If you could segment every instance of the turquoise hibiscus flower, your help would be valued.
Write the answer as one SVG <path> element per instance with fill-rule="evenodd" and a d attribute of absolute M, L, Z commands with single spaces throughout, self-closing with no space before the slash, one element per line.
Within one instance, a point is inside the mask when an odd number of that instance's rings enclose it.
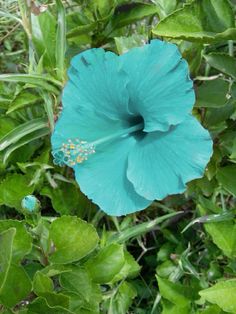
<path fill-rule="evenodd" d="M 55 163 L 72 167 L 81 190 L 106 213 L 117 216 L 131 213 L 145 208 L 155 200 L 160 200 L 169 195 L 184 192 L 188 181 L 201 177 L 212 153 L 212 141 L 209 134 L 191 114 L 195 99 L 192 81 L 189 77 L 188 64 L 182 57 L 176 45 L 158 40 L 154 40 L 142 47 L 135 48 L 120 56 L 102 49 L 90 49 L 75 56 L 72 60 L 68 73 L 69 79 L 64 89 L 62 100 L 63 106 L 62 112 L 56 124 L 52 137 L 53 154 Z"/>

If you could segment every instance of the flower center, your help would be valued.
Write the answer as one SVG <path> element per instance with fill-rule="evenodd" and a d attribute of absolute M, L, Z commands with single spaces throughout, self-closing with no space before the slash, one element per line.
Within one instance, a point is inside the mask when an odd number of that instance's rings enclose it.
<path fill-rule="evenodd" d="M 77 138 L 73 139 L 69 139 L 65 144 L 64 142 L 60 148 L 53 151 L 52 154 L 54 158 L 54 163 L 60 166 L 67 165 L 71 167 L 76 166 L 74 165 L 79 164 L 88 159 L 88 157 L 96 152 L 96 147 L 102 144 L 127 135 L 143 129 L 143 123 L 139 123 L 129 128 L 123 129 L 104 137 L 89 143 L 85 141 L 81 140 Z"/>

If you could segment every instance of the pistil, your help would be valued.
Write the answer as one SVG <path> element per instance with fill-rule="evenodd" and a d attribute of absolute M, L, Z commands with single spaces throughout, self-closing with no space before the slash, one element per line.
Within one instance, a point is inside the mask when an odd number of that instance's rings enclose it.
<path fill-rule="evenodd" d="M 67 165 L 72 167 L 83 162 L 87 160 L 89 156 L 95 153 L 98 146 L 105 143 L 130 134 L 139 131 L 143 129 L 143 122 L 129 128 L 120 130 L 114 133 L 94 141 L 89 143 L 85 141 L 78 139 L 79 138 L 74 139 L 70 139 L 65 143 L 58 149 L 53 151 L 54 163 L 60 166 Z"/>

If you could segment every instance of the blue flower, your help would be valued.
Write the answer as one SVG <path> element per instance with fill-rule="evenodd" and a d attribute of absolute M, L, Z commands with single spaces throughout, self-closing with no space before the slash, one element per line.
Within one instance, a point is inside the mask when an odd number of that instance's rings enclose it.
<path fill-rule="evenodd" d="M 195 99 L 193 84 L 189 76 L 187 63 L 181 56 L 176 45 L 154 39 L 151 43 L 139 48 L 135 48 L 120 56 L 102 49 L 90 49 L 74 57 L 68 72 L 69 80 L 64 89 L 62 101 L 63 109 L 52 136 L 52 143 L 54 160 L 56 164 L 69 166 L 74 169 L 76 178 L 81 190 L 104 211 L 111 215 L 122 215 L 146 208 L 155 199 L 162 199 L 169 195 L 184 192 L 188 181 L 201 177 L 212 153 L 212 141 L 209 134 L 191 114 Z"/>
<path fill-rule="evenodd" d="M 37 198 L 33 195 L 27 195 L 29 196 L 25 196 L 22 200 L 21 205 L 24 210 L 26 210 L 26 212 L 31 213 L 36 212 L 38 211 L 40 207 L 40 203 Z"/>

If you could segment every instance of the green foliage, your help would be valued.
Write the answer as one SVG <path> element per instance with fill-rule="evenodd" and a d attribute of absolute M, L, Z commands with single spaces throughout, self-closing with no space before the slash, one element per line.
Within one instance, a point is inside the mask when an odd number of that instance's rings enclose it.
<path fill-rule="evenodd" d="M 232 8 L 227 0 L 218 1 L 216 0 L 195 0 L 191 2 L 167 17 L 160 22 L 153 31 L 156 35 L 173 38 L 183 39 L 191 41 L 210 42 L 231 39 L 235 39 L 236 35 L 234 16 Z"/>
<path fill-rule="evenodd" d="M 0 85 L 0 314 L 42 314 L 87 314 L 91 313 L 126 314 L 213 314 L 236 313 L 235 296 L 236 257 L 235 232 L 236 186 L 236 61 L 235 53 L 236 35 L 235 21 L 236 0 L 160 0 L 134 1 L 116 0 L 32 1 L 20 0 L 0 1 L 0 34 L 1 42 L 0 63 L 1 68 Z M 185 194 L 166 198 L 161 202 L 155 202 L 144 212 L 117 218 L 106 216 L 80 192 L 70 169 L 55 166 L 51 158 L 49 137 L 61 108 L 61 93 L 67 79 L 66 71 L 72 56 L 90 47 L 100 47 L 121 54 L 133 47 L 140 46 L 153 38 L 165 39 L 177 44 L 183 56 L 188 62 L 196 93 L 196 102 L 193 113 L 210 132 L 214 141 L 214 153 L 209 163 L 204 177 L 190 183 Z M 37 196 L 41 204 L 41 213 L 27 213 L 21 207 L 21 199 L 30 194 Z"/>
<path fill-rule="evenodd" d="M 231 279 L 233 280 L 228 280 L 216 283 L 213 287 L 203 290 L 199 292 L 202 297 L 211 303 L 216 304 L 222 309 L 227 312 L 231 313 L 235 313 L 236 311 L 236 302 L 235 297 L 236 283 L 235 279 Z"/>

